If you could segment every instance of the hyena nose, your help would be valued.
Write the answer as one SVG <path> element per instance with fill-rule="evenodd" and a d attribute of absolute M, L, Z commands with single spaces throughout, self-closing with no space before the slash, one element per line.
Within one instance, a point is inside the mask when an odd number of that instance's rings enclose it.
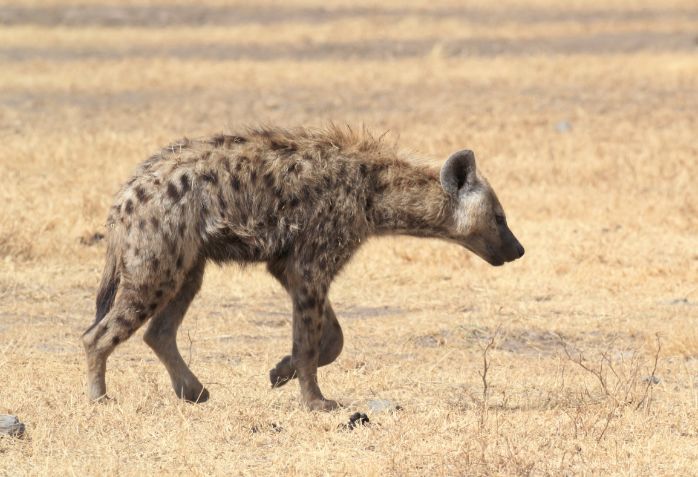
<path fill-rule="evenodd" d="M 522 245 L 521 244 L 517 244 L 517 248 L 518 258 L 520 258 L 524 255 L 525 251 Z"/>

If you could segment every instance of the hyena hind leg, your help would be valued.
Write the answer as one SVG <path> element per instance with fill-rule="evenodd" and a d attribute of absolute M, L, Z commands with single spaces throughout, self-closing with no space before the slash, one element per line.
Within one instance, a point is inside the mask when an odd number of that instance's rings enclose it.
<path fill-rule="evenodd" d="M 110 311 L 104 317 L 101 321 L 96 322 L 83 334 L 82 339 L 86 354 L 87 362 L 87 390 L 90 400 L 100 400 L 106 396 L 106 389 L 105 376 L 107 359 L 114 350 L 118 344 L 126 340 L 162 306 L 161 301 L 155 294 L 151 297 L 149 293 L 139 293 L 134 290 L 143 290 L 143 287 L 132 286 L 126 287 L 122 285 L 122 289 Z"/>
<path fill-rule="evenodd" d="M 318 363 L 319 367 L 327 365 L 335 361 L 342 351 L 343 345 L 343 333 L 329 300 L 326 299 L 323 316 L 324 321 Z M 296 371 L 292 364 L 292 359 L 289 354 L 279 361 L 275 367 L 270 372 L 270 379 L 272 387 L 280 387 L 296 377 Z"/>
<path fill-rule="evenodd" d="M 144 336 L 144 340 L 153 350 L 168 371 L 171 380 L 172 386 L 178 397 L 191 402 L 206 402 L 209 398 L 209 392 L 191 371 L 179 352 L 176 341 L 177 331 L 191 303 L 201 286 L 203 279 L 205 264 L 203 261 L 193 267 L 186 277 L 179 291 L 163 310 L 152 319 Z"/>

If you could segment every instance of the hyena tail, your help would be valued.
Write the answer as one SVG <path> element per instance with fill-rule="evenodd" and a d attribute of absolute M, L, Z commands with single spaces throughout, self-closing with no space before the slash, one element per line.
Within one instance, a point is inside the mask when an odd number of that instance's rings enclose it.
<path fill-rule="evenodd" d="M 120 274 L 117 268 L 117 254 L 110 243 L 107 253 L 107 258 L 102 278 L 96 300 L 96 312 L 95 323 L 100 322 L 110 310 L 113 306 L 116 294 L 120 281 Z"/>

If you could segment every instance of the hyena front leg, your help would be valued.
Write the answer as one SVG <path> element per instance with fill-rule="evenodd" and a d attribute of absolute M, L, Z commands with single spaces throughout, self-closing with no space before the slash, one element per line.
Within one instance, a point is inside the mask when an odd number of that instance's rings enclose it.
<path fill-rule="evenodd" d="M 331 363 L 338 357 L 342 350 L 343 346 L 343 335 L 341 327 L 332 308 L 330 301 L 326 297 L 323 312 L 323 328 L 320 343 L 320 350 L 318 362 L 319 367 L 327 365 Z M 281 359 L 273 369 L 271 369 L 269 374 L 272 387 L 278 387 L 282 386 L 291 380 L 297 377 L 296 371 L 292 363 L 292 355 L 287 355 Z M 289 281 L 286 275 L 286 263 L 282 261 L 270 262 L 267 267 L 269 271 L 282 285 L 290 294 Z"/>
<path fill-rule="evenodd" d="M 340 354 L 343 347 L 343 332 L 328 298 L 325 302 L 323 317 L 323 328 L 320 343 L 320 349 L 318 363 L 318 368 L 332 363 Z M 296 371 L 292 364 L 292 359 L 291 355 L 287 355 L 277 363 L 277 364 L 270 372 L 270 379 L 272 387 L 278 387 L 282 386 L 291 380 L 297 377 Z"/>
<path fill-rule="evenodd" d="M 323 396 L 317 381 L 317 372 L 320 350 L 320 343 L 323 332 L 323 316 L 327 287 L 307 280 L 290 280 L 289 285 L 293 302 L 293 343 L 291 357 L 291 364 L 295 370 L 299 380 L 303 402 L 312 410 L 331 410 L 338 407 L 338 403 Z"/>
<path fill-rule="evenodd" d="M 173 389 L 179 398 L 192 402 L 206 402 L 209 398 L 209 393 L 191 371 L 179 352 L 176 341 L 177 331 L 193 299 L 200 289 L 203 280 L 205 264 L 203 261 L 193 267 L 186 277 L 180 289 L 175 296 L 163 310 L 152 319 L 144 336 L 144 340 L 152 349 L 166 368 L 170 377 Z"/>

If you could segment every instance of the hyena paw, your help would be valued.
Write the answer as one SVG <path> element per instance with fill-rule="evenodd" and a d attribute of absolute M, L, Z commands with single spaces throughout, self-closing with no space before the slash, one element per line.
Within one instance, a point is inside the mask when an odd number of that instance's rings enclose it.
<path fill-rule="evenodd" d="M 295 369 L 291 363 L 291 356 L 286 356 L 269 372 L 269 376 L 272 388 L 276 388 L 282 386 L 296 377 Z"/>
<path fill-rule="evenodd" d="M 284 370 L 279 370 L 278 368 L 270 369 L 269 376 L 272 388 L 277 388 L 283 386 L 291 380 L 296 377 L 295 371 L 288 372 Z"/>
<path fill-rule="evenodd" d="M 175 389 L 179 398 L 185 401 L 193 403 L 202 403 L 208 401 L 210 396 L 209 392 L 206 388 L 202 386 L 194 387 L 186 388 L 182 387 L 178 389 Z"/>
<path fill-rule="evenodd" d="M 104 404 L 111 402 L 115 402 L 117 401 L 113 398 L 105 394 L 102 394 L 102 395 L 95 398 L 91 397 L 90 398 L 91 403 Z"/>
<path fill-rule="evenodd" d="M 340 408 L 341 406 L 337 401 L 326 399 L 316 399 L 306 402 L 307 407 L 312 411 L 331 411 Z"/>

